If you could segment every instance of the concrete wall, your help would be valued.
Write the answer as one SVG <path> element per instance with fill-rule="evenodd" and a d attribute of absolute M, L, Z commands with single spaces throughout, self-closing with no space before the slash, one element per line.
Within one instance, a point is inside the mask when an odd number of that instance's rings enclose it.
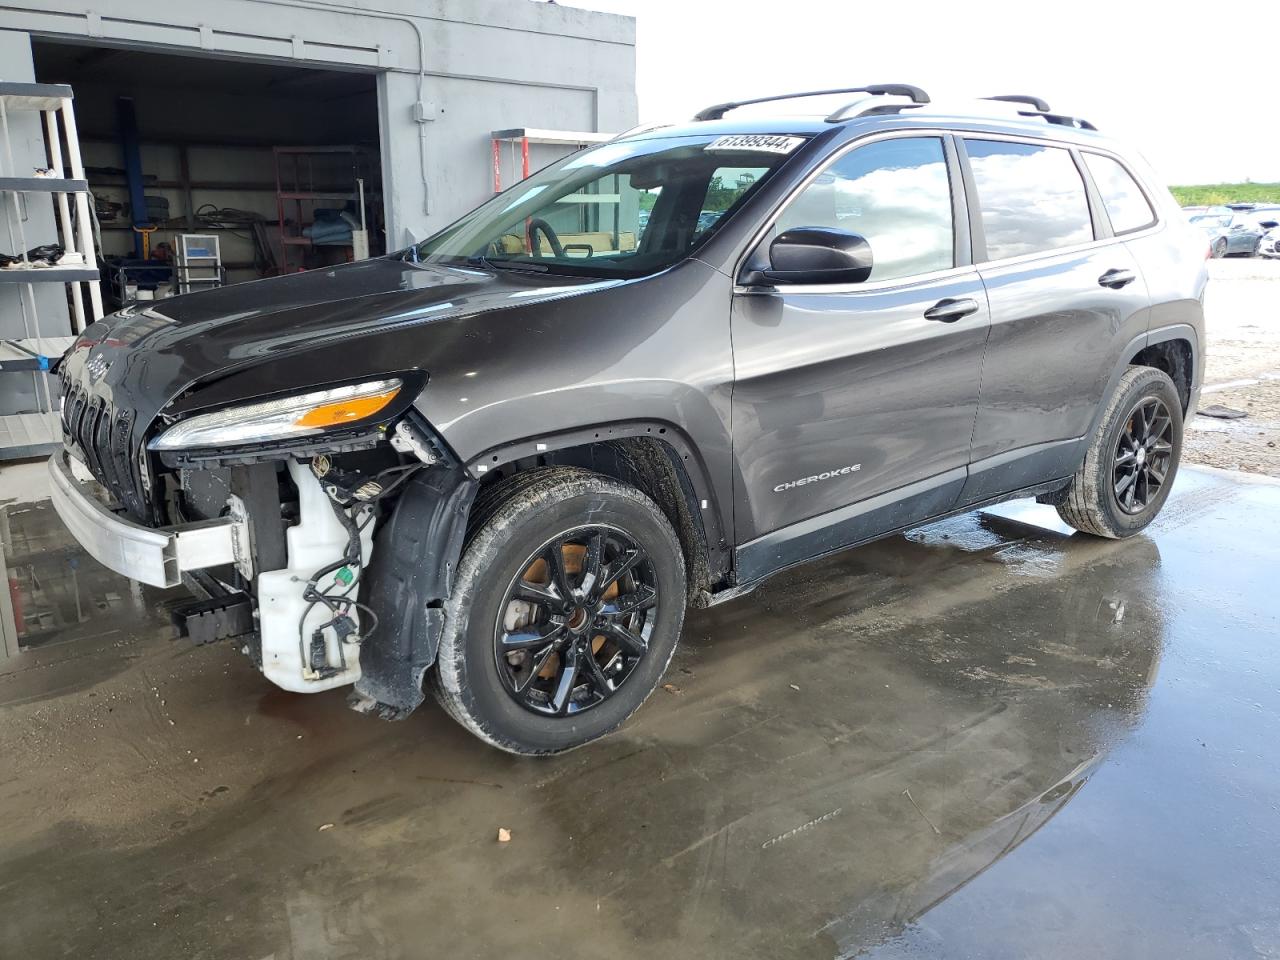
<path fill-rule="evenodd" d="M 13 284 L 0 284 L 0 338 L 20 338 L 28 335 L 57 336 L 71 334 L 65 287 L 54 284 L 34 284 L 31 289 L 34 293 L 34 316 L 24 286 Z M 48 195 L 33 194 L 18 197 L 18 212 L 15 217 L 12 194 L 3 194 L 4 210 L 0 217 L 0 250 L 11 254 L 9 227 L 13 229 L 14 245 L 19 245 L 17 224 L 20 219 L 28 248 L 57 240 L 53 201 Z M 30 176 L 33 168 L 48 166 L 40 113 L 23 111 L 9 114 L 8 122 L 16 176 Z M 0 29 L 0 79 L 18 82 L 34 82 L 34 73 L 29 42 L 25 34 Z M 36 410 L 35 375 L 11 374 L 0 375 L 0 415 Z"/>
<path fill-rule="evenodd" d="M 379 73 L 378 93 L 389 243 L 393 247 L 438 229 L 487 195 L 491 181 L 488 134 L 492 129 L 522 126 L 619 132 L 636 122 L 634 20 L 527 0 L 284 0 L 173 0 L 159 7 L 151 0 L 118 0 L 91 9 L 77 0 L 9 4 L 0 11 L 0 27 L 24 30 L 53 39 L 76 39 L 86 43 L 361 70 Z"/>

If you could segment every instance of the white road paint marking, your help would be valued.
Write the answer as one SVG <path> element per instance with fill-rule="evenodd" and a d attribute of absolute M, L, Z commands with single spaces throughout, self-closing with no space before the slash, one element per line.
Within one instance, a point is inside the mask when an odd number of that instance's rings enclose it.
<path fill-rule="evenodd" d="M 1255 385 L 1267 381 L 1280 380 L 1280 372 L 1270 372 L 1262 374 L 1255 378 L 1244 378 L 1206 386 L 1202 388 L 1202 395 L 1218 392 L 1239 387 Z"/>

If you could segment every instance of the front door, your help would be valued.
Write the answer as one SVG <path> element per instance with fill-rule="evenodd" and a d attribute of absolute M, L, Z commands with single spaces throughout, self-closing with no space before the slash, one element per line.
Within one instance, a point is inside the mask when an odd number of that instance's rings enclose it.
<path fill-rule="evenodd" d="M 870 243 L 875 267 L 864 284 L 791 286 L 744 289 L 735 295 L 732 314 L 734 360 L 733 433 L 736 462 L 735 519 L 741 581 L 944 511 L 957 498 L 966 473 L 989 320 L 985 288 L 968 259 L 967 234 L 957 232 L 951 185 L 953 170 L 943 137 L 901 136 L 872 141 L 840 155 L 795 195 L 761 244 L 762 252 L 776 233 L 798 226 L 834 227 L 862 235 Z"/>

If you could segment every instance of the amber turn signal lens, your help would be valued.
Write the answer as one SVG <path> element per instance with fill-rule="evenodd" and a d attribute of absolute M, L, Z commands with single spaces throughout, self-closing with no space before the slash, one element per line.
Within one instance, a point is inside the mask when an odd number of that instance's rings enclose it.
<path fill-rule="evenodd" d="M 338 426 L 370 417 L 385 407 L 399 392 L 398 388 L 383 393 L 357 398 L 345 399 L 320 405 L 304 413 L 295 420 L 295 425 L 301 427 L 325 427 Z"/>

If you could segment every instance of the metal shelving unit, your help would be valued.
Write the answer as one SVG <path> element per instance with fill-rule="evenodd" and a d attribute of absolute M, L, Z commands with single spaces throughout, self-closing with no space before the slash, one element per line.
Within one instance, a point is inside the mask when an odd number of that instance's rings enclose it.
<path fill-rule="evenodd" d="M 44 376 L 54 361 L 66 351 L 74 341 L 75 337 L 46 337 L 15 340 L 0 340 L 0 373 L 30 373 Z M 11 415 L 0 417 L 0 449 L 5 457 L 12 459 L 38 455 L 47 451 L 49 444 L 59 440 L 56 434 L 50 437 L 50 416 L 48 412 Z"/>
<path fill-rule="evenodd" d="M 71 338 L 40 337 L 33 285 L 39 283 L 64 283 L 70 290 L 73 332 L 78 333 L 103 315 L 97 255 L 93 236 L 88 185 L 82 161 L 73 107 L 73 91 L 68 85 L 0 82 L 0 195 L 5 211 L 8 249 L 25 262 L 29 245 L 25 232 L 23 206 L 28 195 L 50 195 L 55 205 L 58 241 L 65 251 L 61 260 L 53 266 L 22 265 L 0 270 L 0 284 L 20 284 L 19 302 L 25 337 L 0 341 L 0 373 L 25 373 L 36 378 L 36 394 L 42 408 L 37 412 L 0 416 L 0 460 L 31 456 L 55 449 L 60 442 L 57 402 L 47 374 L 51 362 L 69 345 Z M 24 176 L 15 166 L 9 124 L 9 115 L 20 110 L 41 113 L 50 177 Z M 62 144 L 66 140 L 67 164 L 64 170 Z M 87 300 L 81 285 L 87 285 Z"/>
<path fill-rule="evenodd" d="M 381 193 L 378 188 L 365 186 L 376 183 L 376 159 L 368 148 L 355 145 L 329 146 L 277 146 L 272 149 L 275 156 L 281 253 L 280 273 L 289 273 L 306 268 L 306 252 L 294 253 L 290 249 L 330 246 L 349 247 L 353 259 L 362 259 L 370 254 L 370 233 L 365 218 L 366 202 Z M 314 227 L 315 207 L 327 204 L 351 205 L 351 215 L 358 218 L 361 225 L 353 228 L 351 243 L 335 244 L 331 241 L 315 241 L 303 231 L 308 227 Z M 350 177 L 351 190 L 334 190 L 316 185 L 338 182 Z"/>

